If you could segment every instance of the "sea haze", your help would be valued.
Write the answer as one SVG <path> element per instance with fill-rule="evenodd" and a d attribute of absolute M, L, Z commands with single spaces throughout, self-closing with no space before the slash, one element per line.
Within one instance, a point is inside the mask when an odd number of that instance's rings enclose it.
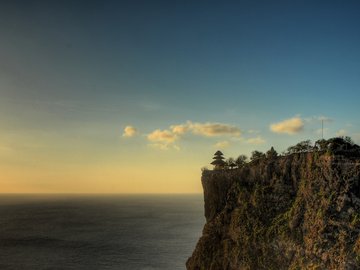
<path fill-rule="evenodd" d="M 119 269 L 123 270 L 162 269 L 166 270 L 179 269 L 185 269 L 185 261 L 191 254 L 201 233 L 205 221 L 203 217 L 203 197 L 198 195 L 47 195 L 0 195 L 0 269 L 78 269 Z"/>

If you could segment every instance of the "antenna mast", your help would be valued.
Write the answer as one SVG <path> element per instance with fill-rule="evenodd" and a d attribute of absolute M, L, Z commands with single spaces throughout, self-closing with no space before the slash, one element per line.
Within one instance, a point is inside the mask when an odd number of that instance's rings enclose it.
<path fill-rule="evenodd" d="M 323 132 L 324 127 L 323 124 L 324 120 L 323 119 L 321 120 L 322 124 L 322 139 L 324 139 Z"/>

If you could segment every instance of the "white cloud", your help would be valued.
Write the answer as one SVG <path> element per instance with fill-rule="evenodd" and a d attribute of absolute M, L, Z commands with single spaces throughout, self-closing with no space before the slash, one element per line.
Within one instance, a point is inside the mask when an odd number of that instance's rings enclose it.
<path fill-rule="evenodd" d="M 121 136 L 128 138 L 135 136 L 137 133 L 137 129 L 134 127 L 129 125 L 125 127 L 124 130 L 123 135 Z"/>
<path fill-rule="evenodd" d="M 241 135 L 241 131 L 237 126 L 221 123 L 211 123 L 213 122 L 200 123 L 188 121 L 185 124 L 173 125 L 170 127 L 173 133 L 178 134 L 186 134 L 184 133 L 190 132 L 196 135 L 199 135 L 207 137 L 225 136 L 229 136 L 238 137 Z"/>
<path fill-rule="evenodd" d="M 153 142 L 157 142 L 172 143 L 179 138 L 178 137 L 178 136 L 171 131 L 167 130 L 162 130 L 158 129 L 147 135 L 148 140 Z"/>
<path fill-rule="evenodd" d="M 175 141 L 178 140 L 179 137 L 171 131 L 169 130 L 163 130 L 157 129 L 147 135 L 147 139 L 151 142 L 152 142 L 149 146 L 160 149 L 161 150 L 168 150 L 171 148 L 175 148 L 173 149 L 179 150 L 179 146 L 174 145 Z"/>
<path fill-rule="evenodd" d="M 257 136 L 257 137 L 247 139 L 246 142 L 250 144 L 258 145 L 266 143 L 265 142 L 265 141 L 261 136 Z"/>
<path fill-rule="evenodd" d="M 242 134 L 239 128 L 235 126 L 227 124 L 217 123 L 211 123 L 207 122 L 209 123 L 194 123 L 191 125 L 191 129 L 194 134 L 200 135 L 208 137 L 219 136 L 231 136 L 238 137 Z"/>
<path fill-rule="evenodd" d="M 219 141 L 221 142 L 216 142 L 218 143 L 214 144 L 214 147 L 223 149 L 229 147 L 230 143 L 227 141 Z"/>
<path fill-rule="evenodd" d="M 187 124 L 180 124 L 178 125 L 174 125 L 170 126 L 171 129 L 173 133 L 177 134 L 181 134 L 180 135 L 185 133 L 189 131 L 189 125 Z"/>
<path fill-rule="evenodd" d="M 236 139 L 241 138 L 241 131 L 237 126 L 222 123 L 210 122 L 201 123 L 189 121 L 185 122 L 187 123 L 172 125 L 167 129 L 163 130 L 157 129 L 147 135 L 147 139 L 151 142 L 150 146 L 153 147 L 164 150 L 167 150 L 171 148 L 178 150 L 181 149 L 174 143 L 187 134 L 191 134 L 199 136 L 210 137 L 222 137 L 226 136 L 232 139 Z M 220 146 L 225 147 L 230 143 L 223 141 L 218 145 Z"/>
<path fill-rule="evenodd" d="M 297 116 L 290 119 L 287 119 L 283 121 L 276 123 L 270 125 L 270 130 L 275 133 L 283 133 L 290 134 L 290 135 L 298 133 L 302 131 L 304 127 L 304 123 L 302 119 L 299 117 Z"/>

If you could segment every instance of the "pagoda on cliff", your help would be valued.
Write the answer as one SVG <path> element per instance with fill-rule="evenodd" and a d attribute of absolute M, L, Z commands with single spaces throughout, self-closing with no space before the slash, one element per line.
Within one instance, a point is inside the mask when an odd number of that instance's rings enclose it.
<path fill-rule="evenodd" d="M 213 166 L 214 164 L 214 170 L 218 170 L 225 169 L 226 165 L 226 162 L 224 160 L 223 154 L 222 152 L 218 150 L 214 155 L 213 159 L 214 159 L 211 163 Z"/>

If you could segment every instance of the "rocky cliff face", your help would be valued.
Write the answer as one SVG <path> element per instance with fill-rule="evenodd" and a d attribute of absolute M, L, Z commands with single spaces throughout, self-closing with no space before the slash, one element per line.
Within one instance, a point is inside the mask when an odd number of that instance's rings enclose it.
<path fill-rule="evenodd" d="M 348 155 L 310 152 L 254 161 L 241 169 L 216 171 L 204 171 L 202 177 L 204 191 L 206 224 L 193 254 L 186 263 L 187 270 L 268 269 L 360 269 L 360 157 L 356 155 Z"/>

